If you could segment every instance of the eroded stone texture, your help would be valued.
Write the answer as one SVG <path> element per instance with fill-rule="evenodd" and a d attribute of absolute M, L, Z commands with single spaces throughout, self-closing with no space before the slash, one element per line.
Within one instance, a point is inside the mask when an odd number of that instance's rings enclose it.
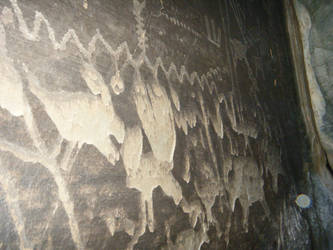
<path fill-rule="evenodd" d="M 297 85 L 300 102 L 307 131 L 307 136 L 311 139 L 310 152 L 311 158 L 306 179 L 298 185 L 299 189 L 313 193 L 312 206 L 318 208 L 315 214 L 310 211 L 307 216 L 313 231 L 314 247 L 320 249 L 329 249 L 333 247 L 333 236 L 332 223 L 333 203 L 332 194 L 333 190 L 332 157 L 333 140 L 332 127 L 333 121 L 332 116 L 333 112 L 332 107 L 332 102 L 333 98 L 332 91 L 332 48 L 333 50 L 332 37 L 333 5 L 331 1 L 318 1 L 297 0 L 286 2 L 286 16 Z"/>
<path fill-rule="evenodd" d="M 298 126 L 292 115 L 300 113 L 294 99 L 286 39 L 282 23 L 282 6 L 275 1 L 159 1 L 143 0 L 123 1 L 119 0 L 105 1 L 41 1 L 5 0 L 0 3 L 0 171 L 0 209 L 3 213 L 0 231 L 0 248 L 43 249 L 298 249 L 310 249 L 309 227 L 292 199 L 297 196 L 292 169 L 303 168 L 302 161 L 296 162 L 292 156 L 301 154 L 301 147 L 289 146 L 291 142 L 299 139 Z"/>
<path fill-rule="evenodd" d="M 331 128 L 332 128 L 333 120 L 332 113 L 333 115 L 332 102 L 333 96 L 332 85 L 332 61 L 333 39 L 332 35 L 333 31 L 332 27 L 333 19 L 333 7 L 332 3 L 325 1 L 319 1 L 312 3 L 309 1 L 303 0 L 305 1 L 295 1 L 294 3 L 303 46 L 303 50 L 309 89 L 316 125 L 322 145 L 326 152 L 329 163 L 332 167 L 333 163 L 333 134 Z"/>

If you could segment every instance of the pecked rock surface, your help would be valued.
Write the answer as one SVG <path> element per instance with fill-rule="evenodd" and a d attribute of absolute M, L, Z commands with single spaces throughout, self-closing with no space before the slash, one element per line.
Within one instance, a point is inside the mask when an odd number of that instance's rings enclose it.
<path fill-rule="evenodd" d="M 312 249 L 311 224 L 305 210 L 298 208 L 294 201 L 300 190 L 297 181 L 304 171 L 304 156 L 308 141 L 305 137 L 289 55 L 288 42 L 283 22 L 283 6 L 275 1 L 155 1 L 149 0 L 113 1 L 91 0 L 48 1 L 2 0 L 0 6 L 0 249 Z"/>

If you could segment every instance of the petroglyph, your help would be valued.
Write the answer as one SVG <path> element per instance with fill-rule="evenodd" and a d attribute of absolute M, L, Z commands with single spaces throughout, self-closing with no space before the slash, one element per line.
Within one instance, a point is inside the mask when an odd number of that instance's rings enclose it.
<path fill-rule="evenodd" d="M 138 38 L 138 45 L 142 50 L 144 54 L 146 50 L 146 40 L 147 42 L 146 32 L 145 28 L 144 19 L 141 14 L 142 14 L 142 12 L 145 7 L 145 0 L 144 0 L 141 2 L 140 2 L 137 0 L 133 0 L 133 13 L 137 22 L 136 26 Z"/>
<path fill-rule="evenodd" d="M 183 176 L 184 182 L 185 180 L 188 184 L 190 181 L 191 176 L 190 167 L 190 160 L 189 155 L 187 152 L 185 155 L 185 161 L 184 172 Z"/>
<path fill-rule="evenodd" d="M 5 141 L 0 140 L 0 150 L 9 152 L 19 159 L 25 162 L 35 163 L 39 163 L 50 171 L 57 185 L 59 199 L 62 203 L 68 217 L 70 229 L 72 236 L 73 240 L 75 243 L 78 249 L 83 249 L 83 247 L 79 231 L 79 227 L 74 214 L 74 205 L 72 200 L 67 189 L 67 185 L 60 172 L 60 170 L 56 163 L 54 159 L 46 157 L 44 155 L 27 150 L 16 145 L 13 145 Z M 19 226 L 16 230 L 21 230 Z"/>
<path fill-rule="evenodd" d="M 118 70 L 115 75 L 111 78 L 110 84 L 112 88 L 114 93 L 117 95 L 121 94 L 125 89 L 125 86 L 123 81 L 120 76 L 120 72 Z"/>
<path fill-rule="evenodd" d="M 212 211 L 211 210 L 214 204 L 215 200 L 215 198 L 221 193 L 221 189 L 222 187 L 217 177 L 212 170 L 210 166 L 209 167 L 207 163 L 204 163 L 200 164 L 200 173 L 199 178 L 198 176 L 194 182 L 194 184 L 195 188 L 204 205 L 206 210 L 208 223 L 210 223 L 214 222 L 214 219 L 212 215 Z"/>
<path fill-rule="evenodd" d="M 185 134 L 187 135 L 188 133 L 188 129 L 196 126 L 198 117 L 198 114 L 194 111 L 188 110 L 190 111 L 185 111 L 175 112 L 174 115 L 175 122 L 177 127 L 182 129 Z"/>
<path fill-rule="evenodd" d="M 108 106 L 112 105 L 112 103 L 111 96 L 107 87 L 104 82 L 104 80 L 102 76 L 93 66 L 93 65 L 86 63 L 84 63 L 83 68 L 81 71 L 81 75 L 94 95 L 100 95 L 103 102 L 106 106 Z"/>
<path fill-rule="evenodd" d="M 196 31 L 192 28 L 186 24 L 186 23 L 179 20 L 175 17 L 173 17 L 169 15 L 166 13 L 161 13 L 165 18 L 173 24 L 177 26 L 186 30 L 191 33 L 197 37 L 201 38 L 203 36 L 198 32 Z"/>
<path fill-rule="evenodd" d="M 281 157 L 281 153 L 280 149 L 275 146 L 271 145 L 270 146 L 268 141 L 264 140 L 263 142 L 263 146 L 266 150 L 265 160 L 266 174 L 269 172 L 272 175 L 273 181 L 272 187 L 276 194 L 278 191 L 278 176 L 280 175 L 284 177 L 285 173 L 282 168 L 281 164 L 282 162 Z"/>
<path fill-rule="evenodd" d="M 67 146 L 56 145 L 57 149 L 49 156 L 40 141 L 28 103 L 25 98 L 21 76 L 16 71 L 13 60 L 8 57 L 6 47 L 6 31 L 0 22 L 0 72 L 2 76 L 0 82 L 0 106 L 8 111 L 14 116 L 23 116 L 26 121 L 29 133 L 35 140 L 40 152 L 34 152 L 0 141 L 0 150 L 10 152 L 23 161 L 40 163 L 50 171 L 57 185 L 59 198 L 63 205 L 67 215 L 73 240 L 79 249 L 85 248 L 81 238 L 79 225 L 75 217 L 73 198 L 69 194 L 66 181 L 62 176 L 62 172 L 69 173 L 78 152 L 84 143 L 92 145 L 114 165 L 118 163 L 125 166 L 127 187 L 138 190 L 141 194 L 140 213 L 138 221 L 126 218 L 125 209 L 105 210 L 100 214 L 112 237 L 117 232 L 123 231 L 133 237 L 127 247 L 131 249 L 139 241 L 139 237 L 144 234 L 147 225 L 150 232 L 155 231 L 153 192 L 156 187 L 160 186 L 165 194 L 188 215 L 192 229 L 181 232 L 173 243 L 168 236 L 169 249 L 198 249 L 205 242 L 209 242 L 207 233 L 210 225 L 215 225 L 220 236 L 219 223 L 212 211 L 216 199 L 227 193 L 230 197 L 228 206 L 233 212 L 237 198 L 241 202 L 244 218 L 243 225 L 247 228 L 249 209 L 254 202 L 259 201 L 266 207 L 263 189 L 263 171 L 251 155 L 249 137 L 259 141 L 257 123 L 245 121 L 242 114 L 243 110 L 233 93 L 221 93 L 218 87 L 221 71 L 220 67 L 209 68 L 206 73 L 189 72 L 184 65 L 178 67 L 171 61 L 168 68 L 160 56 L 151 61 L 146 54 L 148 47 L 144 16 L 146 1 L 133 0 L 133 13 L 136 21 L 137 47 L 141 49 L 141 55 L 134 57 L 126 41 L 122 43 L 115 49 L 107 42 L 98 29 L 88 43 L 82 43 L 74 29 L 69 29 L 59 41 L 51 24 L 43 14 L 36 11 L 33 23 L 28 25 L 25 20 L 16 0 L 10 0 L 20 33 L 26 40 L 38 42 L 42 39 L 40 34 L 45 31 L 54 50 L 64 51 L 69 43 L 77 48 L 81 56 L 80 73 L 91 93 L 79 92 L 51 91 L 38 78 L 34 71 L 23 64 L 24 74 L 28 81 L 28 88 L 42 103 L 43 107 L 63 138 L 69 141 Z M 116 104 L 111 100 L 121 97 L 126 90 L 125 82 L 120 73 L 123 68 L 128 65 L 134 68 L 133 85 L 130 93 L 126 93 L 133 105 L 139 119 L 135 125 L 125 125 L 116 112 Z M 178 131 L 183 131 L 191 146 L 208 158 L 197 163 L 199 177 L 194 175 L 190 152 L 185 152 L 181 179 L 176 179 L 173 172 L 175 151 Z M 107 52 L 115 66 L 115 73 L 107 84 L 92 62 L 96 46 L 103 46 Z M 257 83 L 247 58 L 247 47 L 239 41 L 232 40 L 234 63 L 245 62 L 249 76 L 254 86 L 253 90 L 255 95 Z M 266 162 L 262 164 L 272 174 L 274 192 L 278 190 L 278 176 L 283 172 L 276 169 L 276 165 L 280 165 L 280 155 L 277 149 L 268 149 Z M 217 46 L 221 47 L 221 29 L 215 26 L 213 21 L 206 17 L 207 33 L 208 40 Z M 187 201 L 183 195 L 181 185 L 177 180 L 192 186 L 196 197 Z M 223 153 L 223 167 L 219 159 L 215 135 L 221 144 L 228 139 L 228 145 Z M 191 92 L 191 100 L 184 104 L 177 84 L 182 85 Z M 164 14 L 172 23 L 190 31 L 195 35 L 201 36 L 181 22 Z M 4 25 L 11 23 L 9 16 L 11 9 L 3 9 L 2 21 Z M 118 61 L 121 54 L 125 54 L 127 61 L 118 69 Z M 20 223 L 16 221 L 18 233 L 23 240 L 24 236 Z M 158 76 L 158 70 L 167 78 L 164 85 Z M 144 151 L 144 135 L 148 141 L 149 152 Z M 276 164 L 268 161 L 268 157 L 279 160 Z M 240 147 L 236 141 L 241 135 L 243 139 Z M 88 9 L 88 1 L 83 1 L 83 7 Z M 55 159 L 66 149 L 59 161 Z M 227 121 L 221 119 L 224 112 Z M 110 136 L 114 137 L 116 141 L 111 140 Z M 194 231 L 197 224 L 200 228 Z M 218 208 L 222 211 L 222 205 Z"/>
<path fill-rule="evenodd" d="M 257 163 L 253 158 L 243 157 L 238 157 L 233 159 L 233 168 L 232 166 L 233 173 L 228 179 L 227 185 L 229 186 L 228 191 L 231 198 L 230 200 L 232 211 L 235 207 L 235 203 L 238 198 L 242 206 L 243 212 L 243 224 L 246 230 L 248 226 L 248 221 L 249 209 L 252 204 L 257 201 L 262 201 L 265 209 L 267 206 L 265 202 L 264 189 L 263 190 L 264 182 L 261 172 Z M 265 211 L 269 214 L 268 210 Z"/>
<path fill-rule="evenodd" d="M 152 173 L 152 169 L 146 169 L 150 167 L 154 167 L 151 162 L 146 167 L 143 162 L 141 162 L 143 142 L 143 138 L 141 128 L 137 127 L 127 130 L 125 139 L 121 150 L 122 156 L 127 173 L 127 185 L 131 187 L 136 188 L 142 192 L 141 203 L 140 207 L 141 209 L 141 218 L 143 221 L 139 227 L 140 229 L 136 232 L 136 236 L 133 240 L 131 247 L 135 244 L 139 236 L 143 234 L 145 229 L 145 225 L 149 225 L 150 230 L 153 231 L 154 227 L 153 223 L 153 215 L 152 192 L 155 187 L 156 183 L 151 183 Z M 146 215 L 146 210 L 148 212 Z"/>
<path fill-rule="evenodd" d="M 143 138 L 142 134 L 141 129 L 140 127 L 135 127 L 133 128 L 129 128 L 126 130 L 126 134 L 123 145 L 122 146 L 121 153 L 127 173 L 128 176 L 133 176 L 139 167 L 140 165 L 140 161 L 142 153 L 143 142 Z"/>
<path fill-rule="evenodd" d="M 178 112 L 179 110 L 180 112 L 180 102 L 179 97 L 177 93 L 174 89 L 174 88 L 170 86 L 171 98 Z"/>
<path fill-rule="evenodd" d="M 62 91 L 57 93 L 53 93 L 42 87 L 35 75 L 25 67 L 30 88 L 33 94 L 37 96 L 43 103 L 46 111 L 57 127 L 61 135 L 67 140 L 79 143 L 79 148 L 84 143 L 92 144 L 114 165 L 119 159 L 119 153 L 115 146 L 108 136 L 113 134 L 119 143 L 123 142 L 125 134 L 124 124 L 115 113 L 109 100 L 107 106 L 99 97 L 83 93 L 71 93 Z M 92 89 L 93 93 L 100 93 L 96 86 L 94 85 Z M 88 78 L 91 85 L 95 82 Z"/>
<path fill-rule="evenodd" d="M 129 187 L 134 187 L 138 189 L 142 192 L 142 207 L 144 204 L 146 209 L 142 209 L 142 211 L 148 211 L 146 221 L 152 233 L 154 230 L 153 207 L 152 195 L 152 191 L 158 186 L 162 186 L 161 187 L 165 193 L 173 198 L 177 206 L 182 198 L 182 194 L 181 189 L 178 183 L 174 178 L 171 172 L 173 165 L 167 162 L 161 162 L 154 158 L 153 154 L 144 154 L 141 158 L 140 165 L 134 176 L 129 176 L 128 181 Z"/>
<path fill-rule="evenodd" d="M 185 249 L 200 249 L 202 245 L 206 242 L 209 242 L 209 239 L 206 234 L 202 229 L 198 232 L 192 229 L 181 232 L 177 237 L 176 243 L 172 243 L 171 241 L 167 242 L 169 243 L 167 248 L 162 248 L 163 250 L 172 249 L 178 250 Z"/>
<path fill-rule="evenodd" d="M 126 41 L 122 43 L 115 49 L 104 39 L 99 30 L 97 30 L 95 35 L 90 40 L 86 49 L 74 30 L 69 29 L 58 42 L 55 37 L 55 32 L 48 21 L 42 13 L 36 11 L 32 29 L 30 31 L 24 18 L 21 10 L 17 3 L 17 0 L 8 0 L 11 2 L 14 12 L 19 24 L 18 27 L 24 37 L 25 38 L 32 41 L 40 41 L 40 36 L 39 34 L 44 24 L 48 33 L 48 36 L 52 45 L 55 50 L 65 50 L 68 43 L 73 43 L 78 49 L 84 58 L 86 58 L 89 62 L 92 58 L 92 55 L 96 50 L 97 43 L 100 42 L 108 52 L 111 58 L 116 59 L 124 52 L 128 61 L 127 63 L 137 69 L 145 62 L 151 71 L 152 72 L 156 73 L 159 67 L 166 75 L 168 79 L 171 74 L 174 74 L 181 83 L 186 79 L 193 86 L 194 83 L 198 84 L 203 90 L 207 87 L 210 89 L 216 89 L 215 82 L 207 81 L 206 75 L 213 74 L 217 74 L 220 69 L 219 67 L 209 69 L 207 73 L 200 76 L 197 72 L 189 73 L 184 65 L 178 70 L 174 63 L 170 64 L 169 68 L 166 68 L 161 57 L 156 57 L 155 62 L 151 62 L 146 55 L 144 50 L 140 57 L 134 60 Z M 140 2 L 136 0 L 133 2 L 135 11 L 134 14 L 138 23 L 137 30 L 139 38 L 144 36 L 144 39 L 139 43 L 145 45 L 141 48 L 146 48 L 147 44 L 146 45 L 147 38 L 146 38 L 143 20 L 141 13 L 145 5 L 145 1 Z M 116 71 L 119 70 L 115 60 L 116 67 Z"/>
<path fill-rule="evenodd" d="M 109 211 L 107 210 L 103 210 L 101 214 L 102 218 L 105 220 L 111 235 L 112 236 L 117 232 L 124 231 L 128 234 L 132 236 L 134 235 L 135 226 L 134 222 L 126 218 L 126 214 L 124 210 L 125 209 L 117 208 Z"/>
<path fill-rule="evenodd" d="M 246 40 L 246 36 L 245 35 L 246 31 L 246 27 L 244 23 L 244 19 L 245 15 L 243 11 L 240 7 L 240 5 L 237 1 L 233 0 L 231 0 L 229 3 L 235 18 L 238 25 L 238 27 L 241 33 L 243 40 L 247 41 Z"/>
<path fill-rule="evenodd" d="M 243 61 L 246 65 L 248 71 L 249 77 L 253 85 L 253 93 L 251 94 L 255 94 L 255 93 L 258 89 L 257 81 L 254 74 L 247 57 L 247 53 L 248 47 L 244 44 L 238 40 L 234 39 L 231 39 L 231 43 L 233 48 L 233 55 L 234 65 L 237 65 L 238 60 L 239 61 Z"/>
<path fill-rule="evenodd" d="M 207 36 L 208 40 L 219 48 L 220 48 L 221 44 L 221 28 L 215 26 L 215 23 L 213 19 L 209 19 L 206 15 L 205 17 L 205 21 Z"/>
<path fill-rule="evenodd" d="M 1 76 L 0 93 L 0 106 L 5 109 L 6 109 L 14 116 L 24 116 L 26 103 L 24 102 L 23 85 L 22 81 L 13 64 L 13 60 L 7 56 L 6 41 L 6 35 L 5 30 L 2 24 L 0 22 L 0 53 L 1 59 L 0 72 Z"/>
<path fill-rule="evenodd" d="M 222 32 L 220 27 L 216 25 L 215 21 L 213 19 L 209 19 L 205 14 L 204 19 L 205 24 L 204 24 L 202 29 L 206 29 L 206 34 L 197 30 L 201 27 L 196 27 L 197 29 L 192 28 L 190 25 L 186 24 L 186 22 L 181 20 L 175 16 L 172 15 L 166 12 L 162 2 L 161 5 L 161 9 L 160 13 L 157 17 L 163 16 L 164 17 L 171 23 L 189 32 L 198 38 L 206 38 L 209 42 L 213 44 L 217 47 L 221 48 Z"/>
<path fill-rule="evenodd" d="M 176 136 L 174 126 L 174 121 L 170 101 L 163 87 L 154 82 L 152 85 L 145 84 L 139 80 L 135 85 L 135 93 L 134 97 L 138 114 L 142 123 L 143 128 L 151 145 L 154 155 L 158 160 L 163 161 L 172 162 L 173 158 L 173 155 L 176 143 Z M 163 137 L 159 136 L 163 133 Z"/>
<path fill-rule="evenodd" d="M 23 83 L 21 77 L 14 67 L 14 63 L 12 59 L 7 56 L 6 41 L 6 35 L 5 30 L 3 26 L 0 21 L 0 58 L 1 56 L 0 71 L 1 76 L 0 83 L 0 107 L 1 107 L 7 110 L 14 116 L 23 116 L 26 126 L 33 141 L 35 146 L 41 150 L 43 143 L 37 130 L 35 122 L 29 105 L 24 93 L 23 88 Z"/>
<path fill-rule="evenodd" d="M 83 5 L 84 9 L 88 9 L 88 0 L 83 0 Z"/>
<path fill-rule="evenodd" d="M 184 212 L 189 214 L 190 216 L 190 223 L 193 228 L 194 228 L 199 221 L 204 221 L 205 217 L 205 215 L 203 211 L 202 205 L 199 199 L 189 202 L 185 201 L 187 200 L 182 200 L 181 202 L 181 206 Z M 205 224 L 203 224 L 203 227 L 205 227 Z"/>
<path fill-rule="evenodd" d="M 15 186 L 12 182 L 13 179 L 8 173 L 1 158 L 0 159 L 0 182 L 1 188 L 5 191 L 6 195 L 6 203 L 8 207 L 10 214 L 16 228 L 20 241 L 20 249 L 28 250 L 33 249 L 33 247 L 31 243 L 28 239 L 26 235 L 24 222 L 24 218 L 22 214 L 21 209 L 19 205 L 19 201 L 20 199 Z"/>
<path fill-rule="evenodd" d="M 141 191 L 142 195 L 141 213 L 146 225 L 148 225 L 151 232 L 155 231 L 154 230 L 153 207 L 152 192 L 157 186 L 161 186 L 161 187 L 165 193 L 173 198 L 176 204 L 178 204 L 182 198 L 182 194 L 181 189 L 178 183 L 174 178 L 171 172 L 173 166 L 170 162 L 157 160 L 152 153 L 142 154 L 142 141 L 143 139 L 141 129 L 137 127 L 128 130 L 125 139 L 122 149 L 122 155 L 127 173 L 127 185 L 132 188 L 135 188 Z M 147 212 L 147 218 L 146 215 L 146 210 Z"/>
<path fill-rule="evenodd" d="M 1 14 L 0 19 L 5 26 L 13 23 L 14 21 L 14 17 L 13 13 L 10 8 L 4 7 Z"/>

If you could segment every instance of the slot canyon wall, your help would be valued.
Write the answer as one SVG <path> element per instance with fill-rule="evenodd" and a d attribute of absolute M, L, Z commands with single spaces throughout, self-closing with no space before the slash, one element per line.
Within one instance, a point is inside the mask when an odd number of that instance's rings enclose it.
<path fill-rule="evenodd" d="M 312 197 L 307 171 L 312 165 L 311 148 L 298 99 L 284 18 L 282 2 L 265 0 L 240 1 L 168 0 L 53 0 L 1 0 L 0 6 L 0 249 L 324 249 L 329 245 L 322 219 L 314 206 L 303 210 L 293 202 L 301 191 Z"/>

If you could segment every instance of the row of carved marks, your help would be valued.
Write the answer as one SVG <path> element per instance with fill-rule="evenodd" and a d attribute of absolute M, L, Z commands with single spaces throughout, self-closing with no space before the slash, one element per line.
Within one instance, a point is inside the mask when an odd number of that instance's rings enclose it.
<path fill-rule="evenodd" d="M 177 26 L 182 29 L 190 33 L 197 38 L 200 39 L 204 38 L 207 41 L 219 48 L 221 47 L 222 33 L 221 27 L 216 22 L 213 18 L 211 18 L 206 15 L 202 16 L 198 11 L 193 11 L 189 6 L 192 4 L 188 4 L 184 6 L 177 6 L 177 4 L 166 1 L 160 1 L 156 15 L 152 15 L 155 17 L 163 17 L 167 20 L 172 24 Z M 181 14 L 177 15 L 180 10 Z"/>

